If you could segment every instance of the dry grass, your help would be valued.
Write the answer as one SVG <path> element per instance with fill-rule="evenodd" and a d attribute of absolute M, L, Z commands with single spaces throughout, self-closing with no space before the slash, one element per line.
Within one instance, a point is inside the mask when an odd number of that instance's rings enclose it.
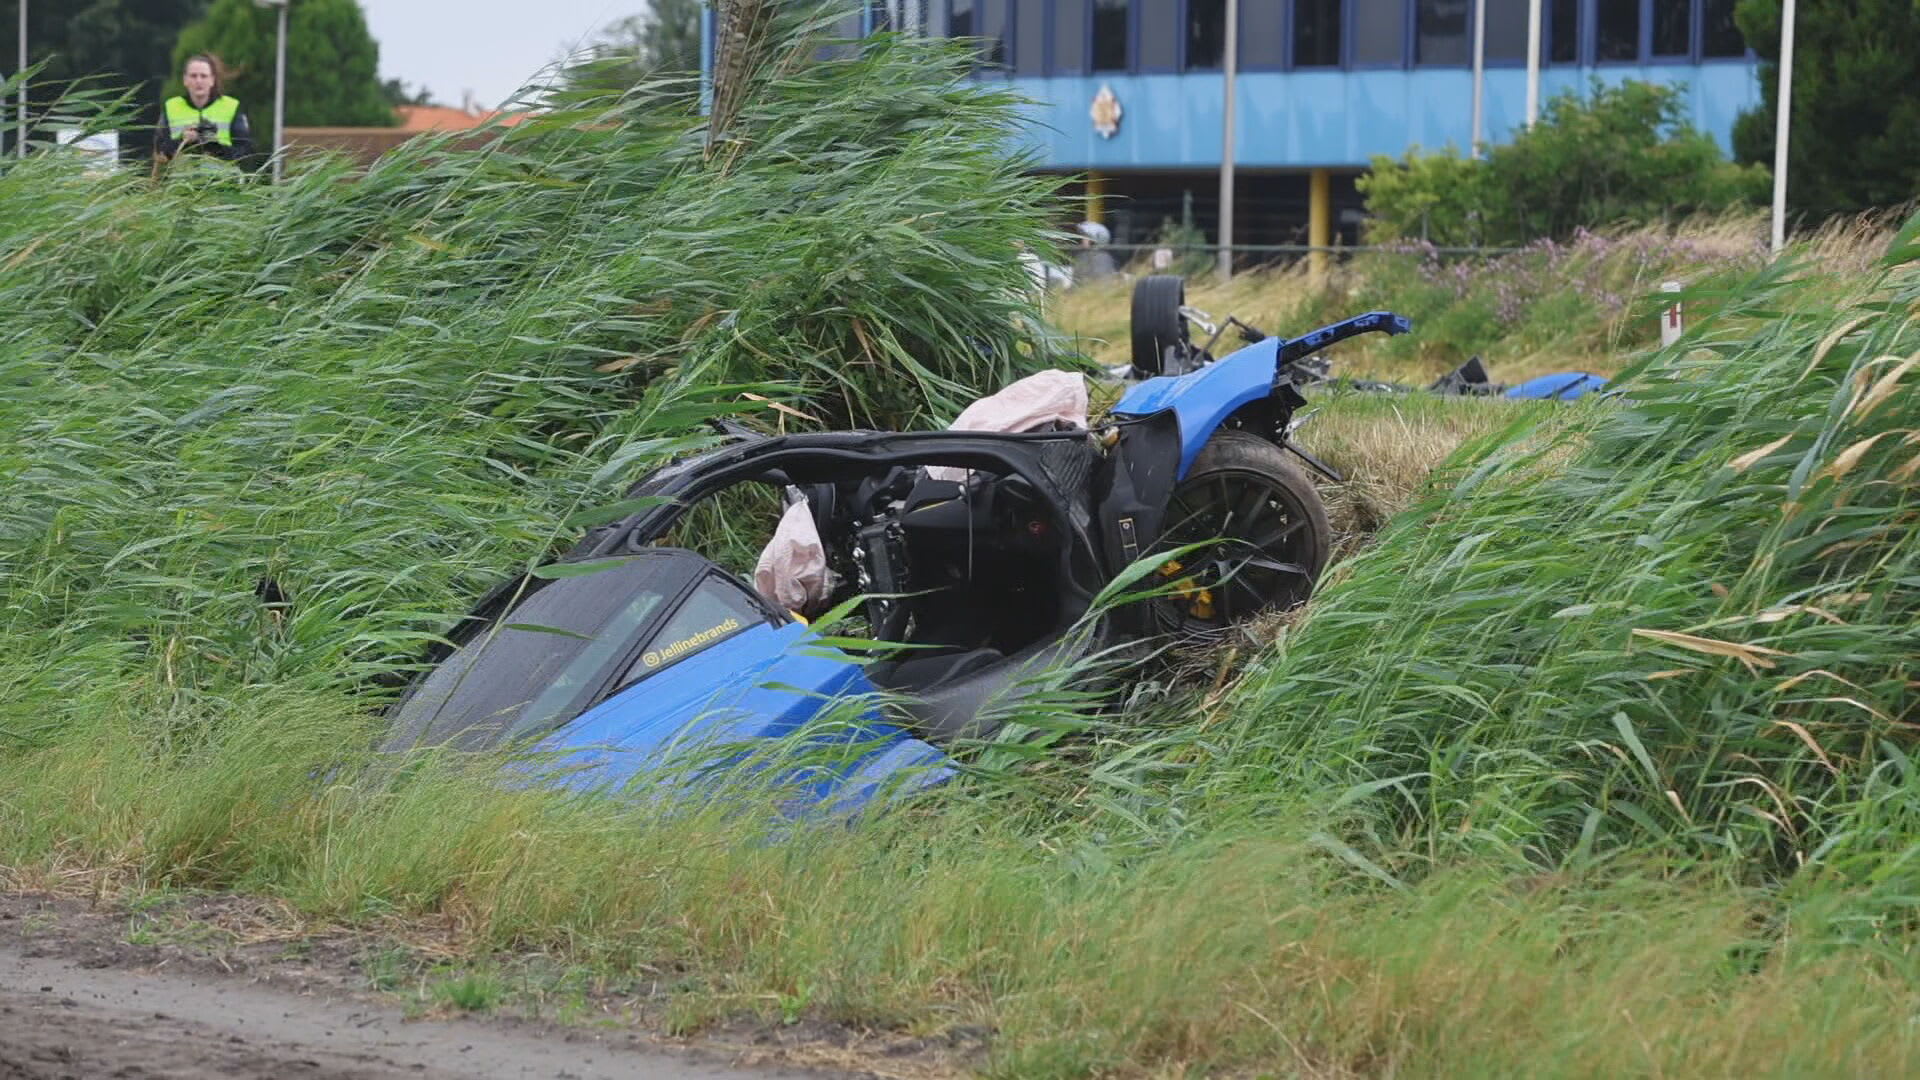
<path fill-rule="evenodd" d="M 1301 444 L 1346 476 L 1344 482 L 1320 482 L 1336 537 L 1336 558 L 1353 554 L 1395 515 L 1408 508 L 1427 487 L 1431 473 L 1459 447 L 1555 406 L 1493 398 L 1463 398 L 1421 394 L 1393 395 L 1346 393 L 1327 398 L 1300 432 Z"/>

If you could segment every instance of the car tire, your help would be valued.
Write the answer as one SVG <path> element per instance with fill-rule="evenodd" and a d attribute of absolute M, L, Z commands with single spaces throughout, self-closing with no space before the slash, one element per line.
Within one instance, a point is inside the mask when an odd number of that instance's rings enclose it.
<path fill-rule="evenodd" d="M 1245 431 L 1223 430 L 1212 436 L 1170 497 L 1166 525 L 1158 545 L 1161 551 L 1217 538 L 1223 542 L 1177 559 L 1174 571 L 1161 573 L 1161 582 L 1176 591 L 1156 601 L 1161 629 L 1187 634 L 1214 632 L 1260 613 L 1294 607 L 1307 599 L 1331 555 L 1332 539 L 1324 503 L 1310 480 L 1292 464 L 1285 450 L 1266 439 Z"/>
<path fill-rule="evenodd" d="M 1190 348 L 1187 323 L 1180 310 L 1184 303 L 1184 278 L 1173 275 L 1152 275 L 1138 280 L 1132 292 L 1130 314 L 1133 368 L 1137 377 L 1146 378 L 1166 374 L 1167 350 L 1172 346 L 1183 356 Z"/>

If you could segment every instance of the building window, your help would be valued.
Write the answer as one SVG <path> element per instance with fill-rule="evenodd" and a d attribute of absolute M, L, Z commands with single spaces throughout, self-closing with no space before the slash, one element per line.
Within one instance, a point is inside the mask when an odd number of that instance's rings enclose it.
<path fill-rule="evenodd" d="M 1639 60 L 1640 0 L 1596 0 L 1596 25 L 1597 33 L 1595 55 L 1596 61 L 1634 61 Z"/>
<path fill-rule="evenodd" d="M 1137 68 L 1144 71 L 1177 71 L 1180 40 L 1180 0 L 1136 0 L 1139 25 Z"/>
<path fill-rule="evenodd" d="M 1415 15 L 1416 20 L 1415 57 L 1416 64 L 1438 66 L 1462 66 L 1471 64 L 1471 41 L 1469 33 L 1470 0 L 1416 0 Z M 1493 33 L 1494 27 L 1490 19 L 1488 25 L 1489 37 Z"/>
<path fill-rule="evenodd" d="M 1184 66 L 1188 69 L 1216 69 L 1224 67 L 1226 0 L 1188 0 L 1186 57 Z"/>
<path fill-rule="evenodd" d="M 1692 51 L 1692 0 L 1652 0 L 1651 55 L 1658 57 L 1689 57 Z"/>
<path fill-rule="evenodd" d="M 1552 0 L 1550 8 L 1545 13 L 1548 20 L 1546 62 L 1572 64 L 1578 62 L 1580 51 L 1581 29 L 1579 0 Z"/>
<path fill-rule="evenodd" d="M 1341 56 L 1341 0 L 1294 0 L 1293 41 L 1293 65 L 1297 67 L 1339 66 Z"/>
<path fill-rule="evenodd" d="M 1527 58 L 1527 30 L 1529 18 L 1529 0 L 1481 0 L 1486 4 L 1485 31 L 1486 36 L 1485 57 L 1488 62 L 1525 62 Z"/>
<path fill-rule="evenodd" d="M 1354 0 L 1352 62 L 1357 66 L 1402 66 L 1405 60 L 1406 30 L 1405 16 L 1406 6 L 1402 0 Z"/>
<path fill-rule="evenodd" d="M 1055 6 L 1051 61 L 1048 68 L 1049 74 L 1082 74 L 1086 69 L 1086 53 L 1088 29 L 1088 0 L 1056 0 Z M 1045 0 L 1028 0 L 1037 5 L 1044 5 Z"/>
<path fill-rule="evenodd" d="M 1704 57 L 1723 58 L 1745 58 L 1747 45 L 1733 18 L 1736 0 L 1703 0 L 1703 35 L 1701 53 Z"/>
<path fill-rule="evenodd" d="M 873 0 L 870 6 L 872 30 L 876 32 L 886 32 L 890 31 L 917 34 L 925 33 L 925 16 L 926 6 L 935 0 Z"/>
<path fill-rule="evenodd" d="M 985 39 L 982 44 L 980 56 L 982 65 L 992 68 L 1004 68 L 1009 59 L 1008 44 L 1011 0 L 977 0 L 981 21 L 980 35 Z"/>
<path fill-rule="evenodd" d="M 1127 69 L 1129 0 L 1093 0 L 1093 71 L 1123 71 Z"/>
<path fill-rule="evenodd" d="M 974 10 L 974 0 L 950 0 L 947 23 L 947 37 L 952 38 L 972 37 L 975 33 Z"/>
<path fill-rule="evenodd" d="M 1240 23 L 1238 38 L 1239 62 L 1242 67 L 1279 68 L 1285 63 L 1284 3 L 1269 3 L 1241 3 L 1240 8 Z"/>
<path fill-rule="evenodd" d="M 1042 0 L 1015 0 L 1015 22 L 1013 39 L 1014 71 L 1021 76 L 1039 76 L 1045 74 L 1045 6 Z"/>

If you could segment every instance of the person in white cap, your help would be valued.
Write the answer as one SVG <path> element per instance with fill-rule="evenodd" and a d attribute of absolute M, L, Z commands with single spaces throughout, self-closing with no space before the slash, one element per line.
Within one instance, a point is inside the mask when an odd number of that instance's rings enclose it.
<path fill-rule="evenodd" d="M 1103 248 L 1111 240 L 1111 234 L 1105 226 L 1091 221 L 1082 221 L 1074 227 L 1081 237 L 1074 261 L 1074 283 L 1078 283 L 1113 276 L 1118 272 L 1112 254 Z"/>

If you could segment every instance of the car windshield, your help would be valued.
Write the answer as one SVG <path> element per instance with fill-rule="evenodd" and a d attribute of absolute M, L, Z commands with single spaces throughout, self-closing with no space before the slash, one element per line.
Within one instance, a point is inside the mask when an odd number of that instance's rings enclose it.
<path fill-rule="evenodd" d="M 388 749 L 425 745 L 447 745 L 466 750 L 485 750 L 544 733 L 574 716 L 606 681 L 611 668 L 622 664 L 643 633 L 650 630 L 663 606 L 683 592 L 689 581 L 711 565 L 684 552 L 669 558 L 634 557 L 592 573 L 548 582 L 438 665 L 400 707 Z"/>

